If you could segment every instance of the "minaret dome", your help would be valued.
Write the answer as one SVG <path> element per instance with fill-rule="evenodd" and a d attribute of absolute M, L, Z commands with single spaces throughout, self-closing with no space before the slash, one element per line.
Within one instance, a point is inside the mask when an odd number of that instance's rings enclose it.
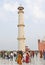
<path fill-rule="evenodd" d="M 25 8 L 20 5 L 18 8 L 18 10 L 23 10 Z"/>

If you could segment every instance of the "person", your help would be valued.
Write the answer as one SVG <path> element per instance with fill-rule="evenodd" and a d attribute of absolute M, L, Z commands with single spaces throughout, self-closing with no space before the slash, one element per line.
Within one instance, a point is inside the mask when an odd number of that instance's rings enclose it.
<path fill-rule="evenodd" d="M 22 56 L 19 52 L 17 58 L 17 63 L 20 65 L 22 65 Z"/>
<path fill-rule="evenodd" d="M 32 51 L 32 56 L 34 59 L 34 51 Z"/>
<path fill-rule="evenodd" d="M 40 51 L 40 58 L 42 58 L 42 51 Z"/>
<path fill-rule="evenodd" d="M 26 60 L 26 53 L 24 53 L 23 56 L 22 61 L 25 62 Z"/>
<path fill-rule="evenodd" d="M 13 53 L 11 53 L 10 56 L 10 60 L 13 60 Z"/>
<path fill-rule="evenodd" d="M 26 53 L 26 63 L 29 63 L 30 59 L 29 53 Z"/>
<path fill-rule="evenodd" d="M 43 50 L 43 57 L 45 61 L 45 50 Z"/>

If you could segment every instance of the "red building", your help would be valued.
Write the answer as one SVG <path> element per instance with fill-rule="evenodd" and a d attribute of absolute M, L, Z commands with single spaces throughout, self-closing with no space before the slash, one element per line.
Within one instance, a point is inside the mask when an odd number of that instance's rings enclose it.
<path fill-rule="evenodd" d="M 45 41 L 44 38 L 41 42 L 39 38 L 38 43 L 38 50 L 41 51 L 45 50 Z"/>

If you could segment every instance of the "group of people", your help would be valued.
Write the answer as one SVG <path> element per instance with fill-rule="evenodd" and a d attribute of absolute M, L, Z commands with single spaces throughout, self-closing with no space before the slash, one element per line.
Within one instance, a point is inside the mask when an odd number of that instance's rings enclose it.
<path fill-rule="evenodd" d="M 29 63 L 30 61 L 30 56 L 28 52 L 23 54 L 22 56 L 22 54 L 18 52 L 17 54 L 16 61 L 19 65 L 22 65 L 22 61 L 23 62 Z M 22 53 L 23 53 L 23 52 L 22 51 Z"/>
<path fill-rule="evenodd" d="M 43 51 L 36 52 L 32 51 L 33 52 L 29 52 L 23 53 L 23 56 L 22 54 L 18 52 L 17 54 L 16 61 L 19 65 L 22 65 L 22 62 L 28 63 L 32 62 L 31 61 L 32 56 L 34 59 L 35 54 L 37 57 L 39 53 L 39 57 L 44 59 L 45 61 L 45 51 L 41 52 Z"/>
<path fill-rule="evenodd" d="M 30 63 L 32 58 L 34 58 L 34 56 L 38 57 L 39 54 L 39 57 L 44 59 L 45 61 L 45 50 L 42 51 L 44 52 L 40 51 L 26 51 L 28 52 L 17 51 L 16 53 L 12 52 L 8 53 L 4 52 L 6 53 L 1 53 L 1 57 L 5 59 L 9 59 L 13 61 L 13 57 L 15 61 L 20 65 L 23 65 L 21 64 L 25 62 L 26 63 Z M 15 58 L 16 58 L 16 59 L 15 60 Z"/>
<path fill-rule="evenodd" d="M 16 54 L 12 52 L 8 53 L 10 52 L 1 52 L 0 55 L 1 58 L 4 59 L 12 60 L 13 62 L 13 57 L 16 57 Z"/>

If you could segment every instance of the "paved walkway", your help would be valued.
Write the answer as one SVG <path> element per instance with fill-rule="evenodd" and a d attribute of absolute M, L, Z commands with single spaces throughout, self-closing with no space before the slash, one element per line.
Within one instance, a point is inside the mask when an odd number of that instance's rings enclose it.
<path fill-rule="evenodd" d="M 31 63 L 26 64 L 26 63 L 21 64 L 23 65 L 45 65 L 45 60 L 43 58 L 41 59 L 37 56 L 36 58 L 36 56 L 33 58 L 31 58 Z M 14 58 L 13 61 L 12 61 L 5 59 L 1 59 L 0 57 L 0 65 L 18 65 L 17 62 L 15 62 Z"/>

